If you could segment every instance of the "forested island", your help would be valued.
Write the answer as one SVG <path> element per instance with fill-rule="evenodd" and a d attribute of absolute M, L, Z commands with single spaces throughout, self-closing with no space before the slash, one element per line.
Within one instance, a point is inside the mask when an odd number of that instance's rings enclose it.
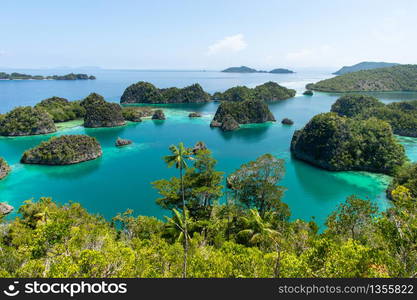
<path fill-rule="evenodd" d="M 349 92 L 372 91 L 417 91 L 417 65 L 398 65 L 391 67 L 374 69 L 372 70 L 366 70 L 349 73 L 320 81 L 316 83 L 307 84 L 307 89 L 325 92 Z"/>
<path fill-rule="evenodd" d="M 50 75 L 46 76 L 38 75 L 31 75 L 20 73 L 14 72 L 10 74 L 4 72 L 0 72 L 0 80 L 94 80 L 97 78 L 96 77 L 92 75 L 71 73 L 64 75 Z"/>
<path fill-rule="evenodd" d="M 47 112 L 42 109 L 38 108 L 33 108 L 29 106 L 23 107 L 18 107 L 7 113 L 3 115 L 0 115 L 0 135 L 5 136 L 16 136 L 37 135 L 51 133 L 57 130 L 55 126 L 54 122 L 51 116 Z"/>
<path fill-rule="evenodd" d="M 163 89 L 156 88 L 152 83 L 142 81 L 127 87 L 121 97 L 120 104 L 144 103 L 155 104 L 180 103 L 202 103 L 210 101 L 210 96 L 198 83 L 182 88 L 178 88 L 174 87 Z"/>
<path fill-rule="evenodd" d="M 403 146 L 396 141 L 389 123 L 373 118 L 363 120 L 359 120 L 340 116 L 335 113 L 322 113 L 312 118 L 301 130 L 297 130 L 294 134 L 291 143 L 291 152 L 297 158 L 322 168 L 333 171 L 364 171 L 389 174 L 394 174 L 396 169 L 402 166 L 406 161 L 405 151 Z"/>
<path fill-rule="evenodd" d="M 402 136 L 417 137 L 417 100 L 400 102 L 394 102 L 386 105 L 374 97 L 365 95 L 347 95 L 339 98 L 331 107 L 331 111 L 337 113 L 341 116 L 353 117 L 357 119 L 368 119 L 373 117 L 387 122 L 390 124 L 394 133 Z"/>
<path fill-rule="evenodd" d="M 0 158 L 0 180 L 6 177 L 10 171 L 11 170 L 10 167 L 6 161 L 1 156 Z"/>
<path fill-rule="evenodd" d="M 81 105 L 81 101 L 73 101 L 71 102 L 64 98 L 54 96 L 50 98 L 45 99 L 35 105 L 35 108 L 43 109 L 49 114 L 50 114 L 54 122 L 63 122 L 78 119 L 82 119 L 85 115 L 86 112 L 84 107 Z"/>
<path fill-rule="evenodd" d="M 295 96 L 296 92 L 295 90 L 286 88 L 282 86 L 275 82 L 270 81 L 260 85 L 259 85 L 254 88 L 249 88 L 245 86 L 237 86 L 229 89 L 223 92 L 217 92 L 213 94 L 212 98 L 217 101 L 238 101 L 253 100 L 255 99 L 265 101 L 274 101 L 283 100 L 291 98 Z"/>
<path fill-rule="evenodd" d="M 349 73 L 363 70 L 367 70 L 380 68 L 391 67 L 396 65 L 400 65 L 397 63 L 377 62 L 360 62 L 360 63 L 350 66 L 345 66 L 340 69 L 332 74 L 337 75 L 341 75 Z"/>
<path fill-rule="evenodd" d="M 242 165 L 234 173 L 225 175 L 217 170 L 217 163 L 208 147 L 190 149 L 181 143 L 170 147 L 164 159 L 168 166 L 176 165 L 185 167 L 175 177 L 158 179 L 153 184 L 160 196 L 156 201 L 158 205 L 171 211 L 164 221 L 151 217 L 134 215 L 132 209 L 120 213 L 111 220 L 106 220 L 100 216 L 88 213 L 79 203 L 59 204 L 48 198 L 42 198 L 37 201 L 28 200 L 19 209 L 19 215 L 8 221 L 2 218 L 0 266 L 1 277 L 60 277 L 66 278 L 151 277 L 224 277 L 228 278 L 317 277 L 414 277 L 417 269 L 417 253 L 415 249 L 415 236 L 417 203 L 415 186 L 398 184 L 391 192 L 393 201 L 386 211 L 380 212 L 373 201 L 352 196 L 346 199 L 326 220 L 326 227 L 321 233 L 313 220 L 290 219 L 291 211 L 282 200 L 286 187 L 280 184 L 285 174 L 284 160 L 267 153 Z M 229 200 L 223 204 L 219 201 L 225 191 Z M 222 186 L 224 176 L 228 176 L 226 187 Z"/>
<path fill-rule="evenodd" d="M 96 93 L 92 93 L 79 103 L 85 110 L 84 123 L 84 127 L 94 128 L 103 127 L 111 127 L 122 126 L 126 124 L 125 120 L 123 116 L 122 109 L 120 105 L 116 103 L 112 103 L 105 101 L 103 97 Z"/>
<path fill-rule="evenodd" d="M 239 67 L 230 67 L 221 71 L 221 72 L 230 73 L 264 73 L 283 74 L 287 74 L 296 73 L 293 71 L 288 69 L 282 68 L 277 68 L 270 71 L 257 70 L 246 66 L 243 66 Z"/>
<path fill-rule="evenodd" d="M 212 127 L 220 127 L 224 131 L 230 131 L 235 130 L 239 128 L 241 124 L 258 123 L 262 123 L 271 121 L 275 121 L 275 118 L 270 110 L 268 106 L 264 101 L 251 99 L 251 100 L 240 101 L 234 102 L 229 102 L 225 101 L 220 104 L 210 125 Z"/>
<path fill-rule="evenodd" d="M 74 164 L 94 159 L 102 155 L 101 147 L 98 141 L 93 137 L 85 135 L 63 135 L 58 137 L 53 137 L 47 141 L 43 142 L 37 146 L 24 152 L 20 162 L 27 164 L 56 165 L 65 165 Z"/>

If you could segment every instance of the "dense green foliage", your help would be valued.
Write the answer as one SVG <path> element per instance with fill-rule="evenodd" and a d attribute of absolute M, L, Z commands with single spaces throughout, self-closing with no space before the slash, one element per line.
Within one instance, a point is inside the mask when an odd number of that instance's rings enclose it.
<path fill-rule="evenodd" d="M 110 127 L 121 126 L 125 124 L 125 121 L 122 114 L 122 109 L 120 105 L 116 103 L 112 103 L 106 102 L 102 96 L 96 93 L 92 93 L 81 101 L 81 106 L 85 108 L 86 112 L 84 118 L 84 126 L 93 128 L 100 127 Z"/>
<path fill-rule="evenodd" d="M 152 104 L 175 103 L 201 103 L 210 101 L 210 95 L 203 90 L 201 86 L 197 83 L 183 88 L 177 88 L 173 87 L 164 89 L 159 89 L 149 82 L 141 81 L 131 85 L 126 89 L 121 97 L 120 103 L 148 103 Z"/>
<path fill-rule="evenodd" d="M 403 146 L 396 141 L 389 124 L 374 118 L 363 120 L 357 120 L 339 116 L 334 113 L 325 113 L 314 116 L 304 128 L 295 132 L 291 144 L 291 151 L 295 157 L 325 169 L 336 171 L 349 170 L 358 170 L 390 174 L 393 174 L 396 169 L 404 164 L 406 160 L 405 152 Z"/>
<path fill-rule="evenodd" d="M 417 137 L 417 100 L 392 103 L 385 105 L 374 97 L 361 95 L 347 95 L 338 99 L 332 106 L 331 111 L 337 113 L 342 116 L 354 117 L 358 119 L 367 119 L 373 117 L 383 120 L 390 124 L 393 130 L 394 134 L 396 134 L 404 136 Z"/>
<path fill-rule="evenodd" d="M 76 74 L 72 73 L 64 75 L 55 75 L 47 76 L 35 75 L 31 75 L 19 73 L 14 72 L 14 73 L 9 74 L 2 72 L 0 72 L 0 80 L 20 80 L 24 79 L 26 80 L 30 79 L 35 80 L 89 80 L 88 79 L 92 80 L 96 79 L 95 76 L 84 74 Z"/>
<path fill-rule="evenodd" d="M 332 74 L 337 75 L 341 75 L 349 73 L 363 70 L 367 70 L 380 68 L 391 67 L 399 64 L 395 63 L 377 62 L 376 62 L 363 62 L 350 66 L 345 66 Z"/>
<path fill-rule="evenodd" d="M 359 71 L 337 76 L 336 77 L 320 81 L 314 84 L 307 85 L 308 89 L 327 92 L 346 92 L 369 91 L 417 91 L 417 65 L 399 65 L 397 66 Z"/>
<path fill-rule="evenodd" d="M 143 120 L 141 119 L 143 115 L 142 112 L 134 107 L 122 107 L 122 114 L 124 119 L 128 121 L 136 122 L 140 122 Z"/>
<path fill-rule="evenodd" d="M 71 102 L 64 98 L 56 97 L 50 97 L 52 98 L 45 99 L 38 103 L 35 107 L 43 109 L 50 114 L 55 122 L 63 122 L 83 118 L 85 114 L 85 109 L 81 106 L 80 101 L 75 101 Z"/>
<path fill-rule="evenodd" d="M 0 158 L 0 179 L 2 179 L 7 176 L 10 171 L 10 168 L 7 162 L 1 157 Z"/>
<path fill-rule="evenodd" d="M 215 127 L 220 127 L 226 120 L 231 118 L 238 124 L 261 123 L 271 121 L 275 121 L 275 119 L 267 104 L 263 101 L 259 100 L 247 100 L 238 102 L 230 101 L 225 101 L 220 104 L 216 112 L 211 125 Z"/>
<path fill-rule="evenodd" d="M 99 143 L 95 138 L 84 135 L 63 135 L 58 137 L 53 137 L 47 141 L 43 142 L 37 146 L 24 152 L 20 162 L 24 163 L 33 164 L 58 165 L 64 165 L 77 163 L 97 158 L 103 154 Z"/>
<path fill-rule="evenodd" d="M 34 135 L 50 133 L 56 131 L 56 128 L 54 124 L 53 120 L 49 114 L 43 110 L 38 108 L 33 108 L 29 106 L 24 107 L 18 107 L 7 113 L 0 118 L 0 135 L 7 136 L 17 136 Z"/>
<path fill-rule="evenodd" d="M 346 95 L 339 98 L 337 100 L 331 107 L 331 111 L 336 113 L 341 116 L 351 117 L 355 117 L 369 109 L 378 107 L 382 107 L 384 105 L 376 98 L 371 96 L 356 94 L 351 95 Z"/>
<path fill-rule="evenodd" d="M 401 186 L 407 188 L 412 198 L 417 198 L 417 163 L 408 163 L 398 170 L 389 186 L 387 191 L 388 197 L 392 198 L 392 191 Z"/>
<path fill-rule="evenodd" d="M 236 101 L 255 100 L 272 101 L 283 100 L 294 97 L 296 93 L 296 91 L 292 89 L 288 89 L 282 86 L 275 82 L 269 81 L 252 89 L 245 86 L 239 86 L 231 88 L 222 93 L 218 92 L 213 95 L 213 100 L 232 101 Z"/>
<path fill-rule="evenodd" d="M 319 234 L 315 223 L 288 219 L 288 206 L 267 207 L 262 215 L 254 208 L 245 208 L 248 204 L 245 199 L 231 189 L 227 194 L 227 203 L 222 205 L 211 203 L 209 214 L 185 214 L 185 220 L 178 210 L 174 209 L 171 217 L 167 217 L 165 223 L 153 217 L 135 216 L 131 210 L 117 215 L 111 223 L 96 215 L 89 214 L 77 203 L 58 205 L 49 198 L 41 198 L 38 202 L 28 201 L 19 208 L 19 216 L 8 222 L 2 221 L 0 235 L 0 277 L 180 277 L 183 273 L 184 239 L 189 241 L 188 260 L 188 277 L 415 277 L 417 270 L 417 203 L 404 186 L 398 186 L 393 192 L 394 205 L 385 212 L 378 214 L 375 205 L 369 201 L 351 197 L 336 210 L 327 220 L 327 229 Z M 239 171 L 239 185 L 248 191 L 253 187 L 256 193 L 272 193 L 273 183 L 283 175 L 282 161 L 269 155 L 264 155 L 256 161 L 245 165 Z M 206 182 L 206 176 L 216 172 L 209 152 L 200 152 L 195 155 L 208 156 L 208 159 L 198 158 L 203 164 L 208 164 L 213 168 L 199 174 L 198 166 L 189 179 L 199 178 Z M 278 172 L 267 173 L 268 162 L 272 162 Z M 184 219 L 188 225 L 188 235 L 183 235 Z M 221 190 L 220 183 L 213 183 L 212 189 Z"/>

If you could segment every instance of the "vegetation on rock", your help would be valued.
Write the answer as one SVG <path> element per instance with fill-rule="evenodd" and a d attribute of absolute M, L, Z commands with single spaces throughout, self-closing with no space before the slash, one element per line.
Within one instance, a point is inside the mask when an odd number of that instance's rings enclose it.
<path fill-rule="evenodd" d="M 57 137 L 53 137 L 47 141 L 42 142 L 37 146 L 24 152 L 20 162 L 30 164 L 59 165 L 65 165 L 78 163 L 94 159 L 102 155 L 101 147 L 99 143 L 95 138 L 84 135 L 65 135 Z"/>
<path fill-rule="evenodd" d="M 11 170 L 7 162 L 1 156 L 0 159 L 0 180 L 6 177 L 10 171 Z"/>
<path fill-rule="evenodd" d="M 127 139 L 123 139 L 119 137 L 118 137 L 115 143 L 115 146 L 119 147 L 124 146 L 131 144 L 132 144 L 132 141 Z"/>
<path fill-rule="evenodd" d="M 314 84 L 307 84 L 308 89 L 326 92 L 348 92 L 371 91 L 417 91 L 417 65 L 399 65 L 397 66 L 359 71 L 337 76 L 336 77 L 320 81 Z"/>
<path fill-rule="evenodd" d="M 334 171 L 346 171 L 350 170 L 376 172 L 379 173 L 392 174 L 405 163 L 406 159 L 404 148 L 396 140 L 388 123 L 372 118 L 365 120 L 357 120 L 339 116 L 334 113 L 325 113 L 314 116 L 304 128 L 295 132 L 291 144 L 291 152 L 297 158 L 305 161 L 322 168 Z"/>
<path fill-rule="evenodd" d="M 135 122 L 140 122 L 143 120 L 141 119 L 144 115 L 144 113 L 140 110 L 134 107 L 122 107 L 122 114 L 124 119 L 128 121 Z"/>
<path fill-rule="evenodd" d="M 202 87 L 198 83 L 182 88 L 177 88 L 173 87 L 165 89 L 159 89 L 149 82 L 139 82 L 131 85 L 126 89 L 121 97 L 121 104 L 136 103 L 165 104 L 166 103 L 201 103 L 210 101 L 210 95 L 204 91 Z"/>
<path fill-rule="evenodd" d="M 165 120 L 166 118 L 164 113 L 163 110 L 159 109 L 157 110 L 155 110 L 152 116 L 152 119 L 155 120 Z"/>
<path fill-rule="evenodd" d="M 56 97 L 51 97 L 43 100 L 34 107 L 38 108 L 43 109 L 52 116 L 54 122 L 63 122 L 83 118 L 85 114 L 85 109 L 81 106 L 80 101 L 75 101 L 71 102 L 64 98 Z"/>
<path fill-rule="evenodd" d="M 102 96 L 96 93 L 92 93 L 87 97 L 81 101 L 81 105 L 85 108 L 86 112 L 84 118 L 84 127 L 89 127 L 93 128 L 102 127 L 110 127 L 121 126 L 125 124 L 125 121 L 123 117 L 122 110 L 121 106 L 119 104 L 106 102 Z"/>
<path fill-rule="evenodd" d="M 303 92 L 303 95 L 310 96 L 314 95 L 313 94 L 313 91 L 309 90 L 307 90 Z"/>
<path fill-rule="evenodd" d="M 282 68 L 277 68 L 275 69 L 274 69 L 270 71 L 269 72 L 269 73 L 280 74 L 291 74 L 296 72 L 293 71 L 288 69 Z"/>
<path fill-rule="evenodd" d="M 29 106 L 24 107 L 18 107 L 7 113 L 0 118 L 0 135 L 7 136 L 18 136 L 35 135 L 51 133 L 56 131 L 56 128 L 54 124 L 53 120 L 49 114 L 43 110 L 38 108 L 33 108 Z"/>
<path fill-rule="evenodd" d="M 236 124 L 262 123 L 270 121 L 275 121 L 275 118 L 272 113 L 269 109 L 268 105 L 264 101 L 258 100 L 244 100 L 246 101 L 230 102 L 226 101 L 221 103 L 218 107 L 212 122 L 210 126 L 217 127 L 222 127 L 223 122 L 227 121 L 228 127 L 236 129 Z"/>
<path fill-rule="evenodd" d="M 259 85 L 252 89 L 245 86 L 239 86 L 231 88 L 222 93 L 218 92 L 213 95 L 213 100 L 232 101 L 237 101 L 254 100 L 254 99 L 266 101 L 271 101 L 284 100 L 295 96 L 296 91 L 292 89 L 288 89 L 274 82 L 270 81 L 263 84 Z"/>
<path fill-rule="evenodd" d="M 331 111 L 343 116 L 353 117 L 357 119 L 367 119 L 373 117 L 388 122 L 392 127 L 394 134 L 396 134 L 404 136 L 417 137 L 417 100 L 392 103 L 385 105 L 377 99 L 373 97 L 361 95 L 347 95 L 338 99 L 332 106 Z"/>
<path fill-rule="evenodd" d="M 285 118 L 281 121 L 282 124 L 287 125 L 293 125 L 294 123 L 291 119 Z"/>

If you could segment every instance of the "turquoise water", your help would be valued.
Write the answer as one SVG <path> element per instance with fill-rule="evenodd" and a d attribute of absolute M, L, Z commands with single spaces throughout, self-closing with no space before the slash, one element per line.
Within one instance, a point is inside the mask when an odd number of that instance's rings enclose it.
<path fill-rule="evenodd" d="M 265 153 L 271 153 L 286 160 L 286 174 L 281 184 L 287 187 L 284 200 L 291 208 L 293 217 L 309 220 L 313 215 L 320 225 L 334 208 L 348 196 L 353 194 L 374 200 L 383 208 L 387 206 L 384 190 L 389 179 L 385 176 L 359 172 L 327 172 L 290 158 L 289 145 L 294 130 L 302 127 L 315 114 L 329 110 L 338 95 L 318 93 L 311 97 L 301 95 L 304 84 L 331 76 L 324 73 L 315 73 L 287 75 L 263 74 L 225 74 L 217 72 L 161 72 L 107 71 L 101 70 L 96 81 L 61 82 L 57 81 L 0 81 L 0 111 L 5 112 L 15 106 L 33 104 L 46 97 L 54 95 L 77 99 L 95 91 L 116 102 L 126 86 L 139 80 L 151 81 L 159 86 L 184 86 L 197 81 L 208 91 L 222 90 L 238 84 L 253 86 L 269 80 L 274 80 L 288 87 L 296 88 L 298 93 L 295 98 L 271 104 L 270 107 L 278 121 L 287 116 L 295 121 L 295 126 L 284 126 L 280 122 L 258 125 L 250 125 L 235 132 L 224 132 L 210 128 L 209 124 L 218 104 L 214 103 L 194 105 L 177 105 L 163 106 L 167 116 L 167 121 L 146 120 L 141 123 L 130 123 L 124 127 L 95 129 L 86 129 L 80 126 L 64 129 L 55 134 L 86 134 L 96 137 L 103 147 L 103 156 L 96 160 L 76 165 L 55 167 L 47 166 L 21 165 L 18 161 L 25 150 L 36 145 L 41 141 L 48 139 L 52 135 L 14 138 L 0 138 L 0 155 L 12 165 L 12 171 L 8 177 L 0 182 L 0 200 L 17 207 L 25 200 L 42 196 L 49 196 L 60 202 L 78 201 L 91 212 L 101 214 L 108 218 L 128 208 L 134 209 L 136 214 L 160 216 L 170 213 L 161 209 L 154 203 L 158 195 L 149 182 L 176 175 L 175 169 L 167 169 L 162 159 L 168 152 L 168 146 L 182 141 L 190 146 L 201 140 L 209 146 L 218 162 L 218 169 L 228 174 L 232 172 L 242 164 Z M 417 158 L 417 139 L 399 138 L 407 149 L 407 153 L 411 159 Z M 405 93 L 383 94 L 385 101 L 417 98 L 417 94 Z M 113 145 L 117 137 L 132 139 L 134 144 L 119 149 Z M 187 114 L 192 111 L 198 111 L 203 114 L 203 118 L 189 119 Z"/>

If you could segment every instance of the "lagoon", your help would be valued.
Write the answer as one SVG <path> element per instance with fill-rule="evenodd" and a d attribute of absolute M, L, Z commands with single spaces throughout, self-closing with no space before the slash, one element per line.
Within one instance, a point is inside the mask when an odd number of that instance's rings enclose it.
<path fill-rule="evenodd" d="M 222 91 L 237 85 L 255 86 L 271 80 L 298 91 L 295 98 L 268 104 L 278 122 L 269 124 L 247 125 L 235 132 L 222 132 L 216 128 L 210 128 L 209 124 L 219 103 L 163 105 L 167 117 L 166 121 L 145 120 L 141 123 L 129 123 L 124 127 L 112 128 L 85 129 L 77 121 L 60 125 L 59 133 L 43 136 L 0 138 L 0 155 L 8 161 L 12 168 L 10 175 L 0 182 L 0 201 L 5 201 L 17 208 L 24 200 L 46 196 L 62 203 L 70 201 L 79 202 L 91 212 L 102 215 L 108 219 L 129 208 L 137 214 L 161 217 L 170 213 L 154 204 L 158 195 L 150 183 L 155 180 L 177 175 L 176 169 L 167 169 L 161 157 L 168 154 L 168 146 L 182 141 L 188 146 L 192 146 L 198 141 L 204 141 L 213 152 L 213 156 L 218 160 L 218 169 L 229 174 L 243 164 L 265 153 L 271 153 L 286 160 L 286 175 L 280 184 L 287 188 L 283 201 L 288 204 L 292 212 L 292 218 L 301 218 L 307 221 L 313 217 L 322 226 L 327 216 L 347 197 L 353 194 L 376 201 L 382 210 L 388 206 L 384 191 L 389 180 L 387 176 L 362 172 L 328 172 L 293 159 L 290 154 L 289 147 L 294 130 L 301 128 L 317 113 L 329 111 L 330 107 L 340 95 L 336 94 L 316 93 L 312 96 L 302 96 L 305 84 L 331 77 L 331 72 L 301 72 L 293 74 L 231 74 L 212 71 L 146 71 L 124 70 L 96 70 L 88 72 L 98 77 L 96 81 L 43 81 L 25 80 L 0 82 L 0 114 L 20 105 L 33 105 L 43 99 L 52 96 L 66 97 L 71 100 L 82 99 L 91 92 L 101 93 L 108 101 L 118 102 L 123 91 L 128 85 L 141 80 L 148 81 L 162 88 L 172 86 L 182 87 L 197 82 L 208 92 Z M 100 140 L 103 150 L 103 156 L 97 160 L 69 166 L 41 166 L 20 164 L 19 160 L 23 152 L 55 134 L 87 134 Z M 384 93 L 375 95 L 385 102 L 413 99 L 417 99 L 417 93 Z M 417 160 L 417 139 L 400 137 L 400 142 L 404 144 L 410 159 Z M 134 144 L 117 149 L 114 144 L 117 137 L 132 139 Z M 56 71 L 37 70 L 36 74 L 42 75 L 68 73 L 68 70 Z M 282 125 L 279 121 L 286 117 L 295 121 L 293 126 Z M 201 112 L 204 117 L 191 119 L 187 115 L 193 111 Z M 33 74 L 32 70 L 18 70 Z"/>

